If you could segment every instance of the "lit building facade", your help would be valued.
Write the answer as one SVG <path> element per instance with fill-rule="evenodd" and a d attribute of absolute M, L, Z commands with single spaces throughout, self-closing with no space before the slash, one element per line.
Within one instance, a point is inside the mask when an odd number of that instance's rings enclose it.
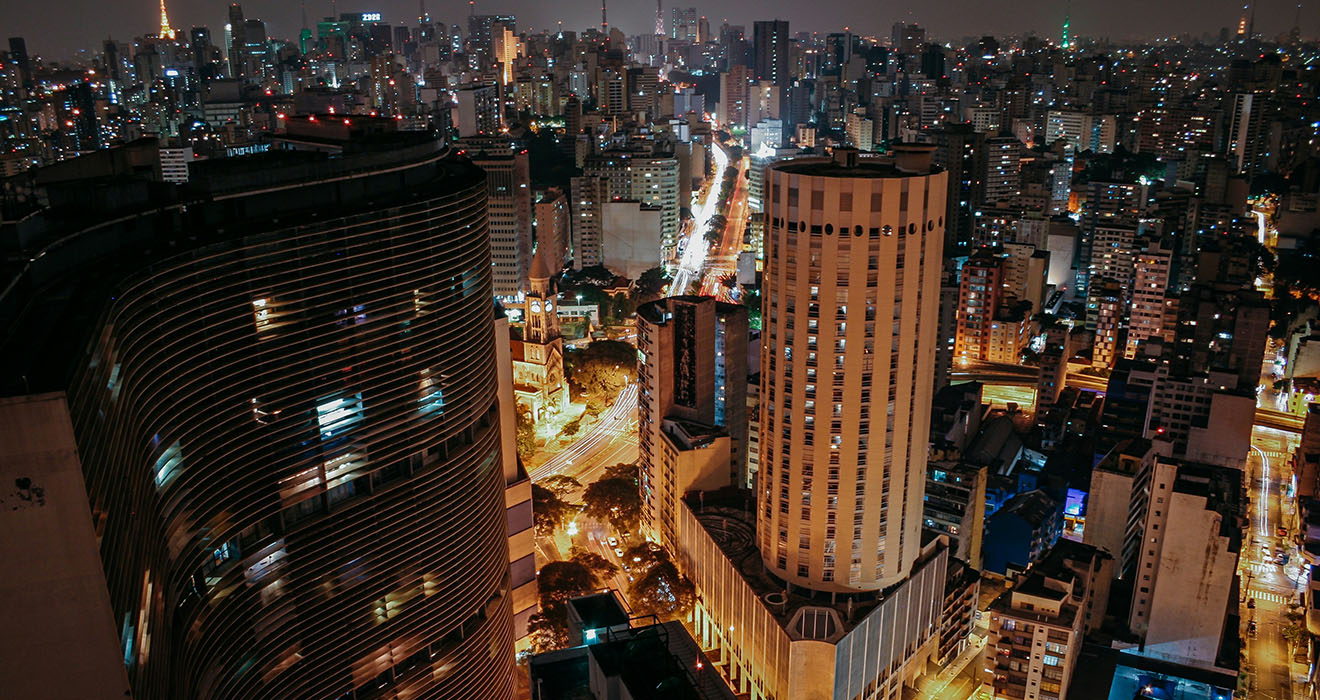
<path fill-rule="evenodd" d="M 895 160 L 860 158 L 855 150 L 837 149 L 833 159 L 797 159 L 770 165 L 766 171 L 766 266 L 763 298 L 761 460 L 757 500 L 759 547 L 768 568 L 787 582 L 820 590 L 851 591 L 880 589 L 906 578 L 919 550 L 942 261 L 945 172 L 930 167 L 930 147 L 903 147 Z"/>
<path fill-rule="evenodd" d="M 38 255 L 18 280 L 21 292 L 3 299 L 6 405 L 51 405 L 38 396 L 63 395 L 68 408 L 41 416 L 37 451 L 58 449 L 77 465 L 65 474 L 83 488 L 79 543 L 100 555 L 80 561 L 95 619 L 112 628 L 113 660 L 128 677 L 123 693 L 138 698 L 279 698 L 388 692 L 419 698 L 513 698 L 514 691 L 505 486 L 502 472 L 484 176 L 421 134 L 377 140 L 360 155 L 274 168 L 264 156 L 226 160 L 224 169 L 192 165 L 195 200 L 153 204 L 137 216 L 100 217 L 84 228 L 59 227 L 45 233 L 61 241 L 61 255 Z M 76 650 L 83 643 L 46 624 L 47 642 Z M 52 590 L 41 609 L 56 614 L 69 590 Z M 39 676 L 50 696 L 93 697 L 56 691 L 59 673 Z M 9 664 L 35 665 L 8 654 L 5 676 L 20 674 Z M 34 461 L 31 476 L 40 483 L 42 465 Z M 4 577 L 23 575 L 6 561 Z M 65 195 L 87 185 L 67 181 Z M 65 318 L 58 331 L 43 319 Z M 281 166 L 299 157 L 282 153 Z"/>
<path fill-rule="evenodd" d="M 533 261 L 529 286 L 524 298 L 523 307 L 524 326 L 522 339 L 512 339 L 513 383 L 519 409 L 527 411 L 534 422 L 539 423 L 561 412 L 569 404 L 569 392 L 563 367 L 564 353 L 553 282 L 553 275 L 546 260 L 548 255 L 538 251 Z"/>

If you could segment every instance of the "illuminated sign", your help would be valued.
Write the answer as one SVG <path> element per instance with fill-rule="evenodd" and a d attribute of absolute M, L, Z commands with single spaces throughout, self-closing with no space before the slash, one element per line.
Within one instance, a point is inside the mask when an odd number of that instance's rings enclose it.
<path fill-rule="evenodd" d="M 361 21 L 366 22 L 377 22 L 382 21 L 382 13 L 378 12 L 367 12 L 361 14 Z"/>

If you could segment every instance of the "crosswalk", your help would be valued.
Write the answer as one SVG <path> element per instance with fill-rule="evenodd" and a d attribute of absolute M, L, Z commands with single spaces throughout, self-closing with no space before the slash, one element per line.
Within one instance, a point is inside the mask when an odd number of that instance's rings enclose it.
<path fill-rule="evenodd" d="M 1270 563 L 1252 563 L 1249 568 L 1253 572 L 1258 575 L 1263 574 L 1272 573 L 1276 571 L 1277 565 Z"/>
<path fill-rule="evenodd" d="M 1256 600 L 1259 601 L 1281 604 L 1288 602 L 1289 599 L 1285 596 L 1277 593 L 1255 589 L 1249 589 L 1249 595 Z"/>

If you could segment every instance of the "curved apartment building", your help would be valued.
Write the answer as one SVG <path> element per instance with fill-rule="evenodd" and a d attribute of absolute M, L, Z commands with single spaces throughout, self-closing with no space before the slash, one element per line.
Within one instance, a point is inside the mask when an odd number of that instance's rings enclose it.
<path fill-rule="evenodd" d="M 947 174 L 931 167 L 929 147 L 898 144 L 894 158 L 860 157 L 854 149 L 836 149 L 832 158 L 792 159 L 767 166 L 765 189 L 766 236 L 763 305 L 760 464 L 757 488 L 757 542 L 768 571 L 794 586 L 837 592 L 879 590 L 906 579 L 918 557 L 937 325 Z"/>
<path fill-rule="evenodd" d="M 484 174 L 425 137 L 380 134 L 339 144 L 337 154 L 284 152 L 197 164 L 190 184 L 170 190 L 126 176 L 108 182 L 60 179 L 38 184 L 50 206 L 14 220 L 15 239 L 27 242 L 26 262 L 0 297 L 0 356 L 4 364 L 0 425 L 34 427 L 30 451 L 43 450 L 40 435 L 61 435 L 46 411 L 24 415 L 25 406 L 64 404 L 90 514 L 108 620 L 128 688 L 107 688 L 107 697 L 241 699 L 513 698 L 512 627 Z M 94 605 L 85 634 L 93 648 L 102 641 L 100 614 Z"/>

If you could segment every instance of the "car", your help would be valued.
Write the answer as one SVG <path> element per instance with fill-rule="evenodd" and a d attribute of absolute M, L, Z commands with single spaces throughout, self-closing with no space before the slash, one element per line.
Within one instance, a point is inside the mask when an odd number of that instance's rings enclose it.
<path fill-rule="evenodd" d="M 1247 634 L 1253 637 L 1256 635 L 1257 629 L 1256 622 L 1253 620 L 1248 623 L 1247 630 Z"/>
<path fill-rule="evenodd" d="M 625 555 L 624 554 L 623 550 L 617 547 L 616 546 L 613 550 L 614 554 L 618 557 L 621 558 Z"/>
<path fill-rule="evenodd" d="M 1267 544 L 1263 544 L 1261 546 L 1261 550 L 1265 555 L 1269 555 L 1273 552 L 1271 546 Z"/>
<path fill-rule="evenodd" d="M 1276 527 L 1276 536 L 1281 537 L 1287 537 L 1287 532 L 1286 528 L 1282 527 Z"/>
<path fill-rule="evenodd" d="M 617 548 L 619 543 L 615 536 L 608 537 L 608 542 L 611 548 Z"/>

